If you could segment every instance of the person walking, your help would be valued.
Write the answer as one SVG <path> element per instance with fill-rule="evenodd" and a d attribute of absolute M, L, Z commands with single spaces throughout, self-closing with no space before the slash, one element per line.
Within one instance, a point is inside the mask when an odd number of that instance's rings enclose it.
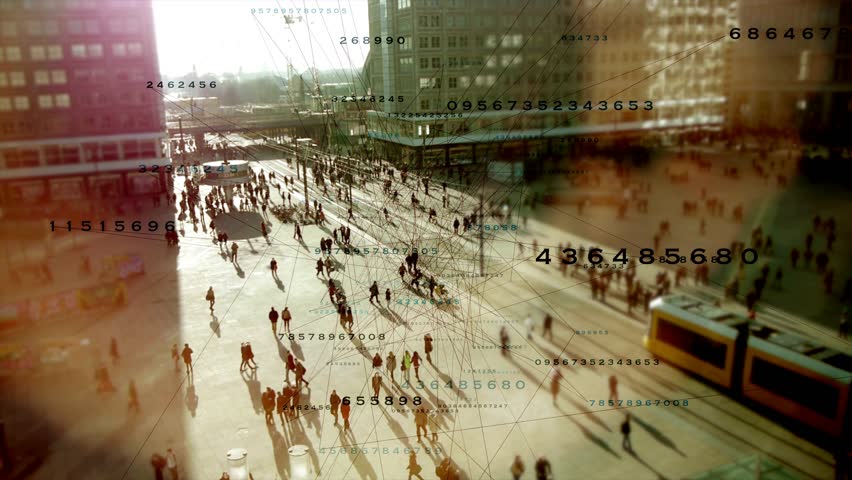
<path fill-rule="evenodd" d="M 409 463 L 407 467 L 406 467 L 409 472 L 408 475 L 408 480 L 412 480 L 412 476 L 415 476 L 421 480 L 424 480 L 420 473 L 422 471 L 422 467 L 417 463 L 416 457 L 416 453 L 412 451 L 409 455 Z"/>
<path fill-rule="evenodd" d="M 520 457 L 516 455 L 515 459 L 512 465 L 510 470 L 514 480 L 519 480 L 522 474 L 524 473 L 525 469 L 524 465 Z"/>
<path fill-rule="evenodd" d="M 276 399 L 275 392 L 268 386 L 266 390 L 262 395 L 262 404 L 265 414 L 265 419 L 268 424 L 274 424 L 274 418 L 273 416 L 276 404 Z"/>
<path fill-rule="evenodd" d="M 213 313 L 215 302 L 215 296 L 214 291 L 212 286 L 210 286 L 208 290 L 205 298 L 209 303 L 209 307 L 211 314 Z"/>
<path fill-rule="evenodd" d="M 385 293 L 386 302 L 388 307 L 390 306 L 391 296 L 391 290 L 388 288 Z"/>
<path fill-rule="evenodd" d="M 552 470 L 550 462 L 546 458 L 542 456 L 537 461 L 535 465 L 537 480 L 552 480 Z"/>
<path fill-rule="evenodd" d="M 610 392 L 609 396 L 609 400 L 617 404 L 618 402 L 617 379 L 615 375 L 610 375 L 609 380 L 609 388 Z"/>
<path fill-rule="evenodd" d="M 279 314 L 278 313 L 274 308 L 275 307 L 271 307 L 269 314 L 268 312 L 268 317 L 272 327 L 273 334 L 277 334 L 277 323 L 279 318 Z"/>
<path fill-rule="evenodd" d="M 174 366 L 176 372 L 179 372 L 179 367 L 178 365 L 180 357 L 177 344 L 173 344 L 170 351 Z"/>
<path fill-rule="evenodd" d="M 421 362 L 421 359 L 418 352 L 416 350 L 411 358 L 411 362 L 415 372 L 415 376 L 418 381 L 420 381 L 419 374 L 419 370 Z"/>
<path fill-rule="evenodd" d="M 291 352 L 289 352 L 287 357 L 286 364 L 286 381 L 290 382 L 289 381 L 289 375 L 290 371 L 293 371 L 295 375 L 296 368 L 296 364 L 295 359 Z"/>
<path fill-rule="evenodd" d="M 250 342 L 246 342 L 245 346 L 247 362 L 249 362 L 252 364 L 247 363 L 247 367 L 248 366 L 253 369 L 257 369 L 258 367 L 254 359 L 254 354 Z"/>
<path fill-rule="evenodd" d="M 527 332 L 527 339 L 532 340 L 532 332 L 533 334 L 534 325 L 533 321 L 530 315 L 528 313 L 525 320 L 525 325 Z"/>
<path fill-rule="evenodd" d="M 333 425 L 338 425 L 338 409 L 341 403 L 341 398 L 337 395 L 336 390 L 333 390 L 330 397 L 330 401 L 331 413 L 335 420 Z"/>
<path fill-rule="evenodd" d="M 415 413 L 415 421 L 416 429 L 417 433 L 418 443 L 422 443 L 421 434 L 422 429 L 422 435 L 428 437 L 427 426 L 428 420 L 428 416 L 423 408 L 419 408 Z"/>
<path fill-rule="evenodd" d="M 391 351 L 388 355 L 386 359 L 386 367 L 389 374 L 393 383 L 395 383 L 394 374 L 395 369 L 397 364 L 395 354 Z"/>
<path fill-rule="evenodd" d="M 347 402 L 342 402 L 341 411 L 342 416 L 344 421 L 344 431 L 349 430 L 350 426 L 349 420 L 351 412 L 351 405 L 349 401 L 345 401 Z"/>
<path fill-rule="evenodd" d="M 287 408 L 288 402 L 288 398 L 284 394 L 283 388 L 282 391 L 277 393 L 276 404 L 276 412 L 279 416 L 282 426 L 285 425 L 284 415 Z"/>
<path fill-rule="evenodd" d="M 324 268 L 324 264 L 321 258 L 317 260 L 316 265 L 316 274 L 317 278 L 321 273 L 325 278 Z"/>
<path fill-rule="evenodd" d="M 382 384 L 382 380 L 381 376 L 379 372 L 376 372 L 373 377 L 372 380 L 372 385 L 375 397 L 379 397 L 379 395 L 381 388 Z"/>
<path fill-rule="evenodd" d="M 403 358 L 401 368 L 406 382 L 410 382 L 410 375 L 411 365 L 412 361 L 410 353 L 406 351 Z"/>
<path fill-rule="evenodd" d="M 283 322 L 283 330 L 290 334 L 290 322 L 292 317 L 287 305 L 281 313 L 281 318 Z"/>
<path fill-rule="evenodd" d="M 500 330 L 501 352 L 503 356 L 509 355 L 509 344 L 508 346 L 509 338 L 508 333 L 504 325 Z"/>
<path fill-rule="evenodd" d="M 303 242 L 303 239 L 301 231 L 300 224 L 296 221 L 295 225 L 293 238 L 299 240 L 297 241 Z"/>
<path fill-rule="evenodd" d="M 556 363 L 552 368 L 550 373 L 551 385 L 551 391 L 553 404 L 556 405 L 556 402 L 560 388 L 560 381 L 562 377 L 562 374 L 558 367 Z"/>
<path fill-rule="evenodd" d="M 176 455 L 170 447 L 166 454 L 166 466 L 170 474 L 172 480 L 177 480 L 179 479 L 177 463 Z"/>
<path fill-rule="evenodd" d="M 273 278 L 277 280 L 278 278 L 277 272 L 278 268 L 278 264 L 275 258 L 273 258 L 270 263 L 270 266 L 272 273 Z"/>
<path fill-rule="evenodd" d="M 192 364 L 192 355 L 193 351 L 186 342 L 181 354 L 181 358 L 182 357 L 185 364 L 186 371 L 187 375 L 191 373 L 193 369 Z"/>
<path fill-rule="evenodd" d="M 297 390 L 301 390 L 301 384 L 304 383 L 310 389 L 309 383 L 304 377 L 306 370 L 305 366 L 300 362 L 296 362 L 296 368 L 295 372 L 296 376 L 296 382 Z"/>
<path fill-rule="evenodd" d="M 544 320 L 543 333 L 542 335 L 544 339 L 548 337 L 552 342 L 553 338 L 553 334 L 552 329 L 553 319 L 550 313 L 546 314 Z"/>
<path fill-rule="evenodd" d="M 154 470 L 155 476 L 155 480 L 164 480 L 164 476 L 163 471 L 167 466 L 167 460 L 161 455 L 157 453 L 153 453 L 151 457 L 150 462 Z"/>
<path fill-rule="evenodd" d="M 232 263 L 237 263 L 237 258 L 239 246 L 234 242 L 232 242 L 231 247 L 231 253 L 232 251 L 231 259 Z"/>
<path fill-rule="evenodd" d="M 128 411 L 133 410 L 137 413 L 139 412 L 140 408 L 138 397 L 138 393 L 135 384 L 135 383 L 132 379 L 129 384 L 128 392 L 129 398 Z"/>
<path fill-rule="evenodd" d="M 431 364 L 432 362 L 431 355 L 430 355 L 433 349 L 433 345 L 432 344 L 433 340 L 430 334 L 428 332 L 424 337 L 424 349 L 426 356 L 427 361 Z"/>
<path fill-rule="evenodd" d="M 240 372 L 243 372 L 248 365 L 248 353 L 245 342 L 241 343 L 241 357 L 242 359 L 240 367 Z"/>
<path fill-rule="evenodd" d="M 432 411 L 428 416 L 429 424 L 432 437 L 430 441 L 434 443 L 438 441 L 438 431 L 439 427 L 438 422 L 438 415 L 436 411 Z"/>
<path fill-rule="evenodd" d="M 375 280 L 369 289 L 370 293 L 369 303 L 373 304 L 373 300 L 374 298 L 380 302 L 379 297 L 379 288 L 376 281 Z"/>
<path fill-rule="evenodd" d="M 379 352 L 377 352 L 374 356 L 372 360 L 372 364 L 373 368 L 381 369 L 383 362 L 383 361 Z"/>
<path fill-rule="evenodd" d="M 630 413 L 626 413 L 625 419 L 621 425 L 621 432 L 623 435 L 623 440 L 622 445 L 623 449 L 629 452 L 632 452 L 632 446 L 630 440 L 630 434 L 631 430 L 630 421 L 631 417 Z"/>
<path fill-rule="evenodd" d="M 110 342 L 109 352 L 112 362 L 114 366 L 118 364 L 120 357 L 118 350 L 117 341 L 115 337 L 111 337 Z"/>

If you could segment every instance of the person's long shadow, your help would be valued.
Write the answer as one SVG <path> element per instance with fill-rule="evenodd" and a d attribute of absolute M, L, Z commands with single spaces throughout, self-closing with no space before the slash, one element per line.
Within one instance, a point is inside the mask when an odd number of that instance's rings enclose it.
<path fill-rule="evenodd" d="M 588 440 L 601 448 L 617 458 L 621 459 L 621 456 L 616 452 L 601 438 L 594 434 L 573 418 L 572 412 L 567 412 L 557 405 L 557 409 L 564 414 L 566 418 L 576 425 Z"/>
<path fill-rule="evenodd" d="M 403 325 L 407 330 L 411 330 L 411 327 L 404 323 L 401 317 L 391 310 L 383 306 L 379 305 L 378 308 L 381 315 L 393 324 L 398 325 Z"/>
<path fill-rule="evenodd" d="M 249 369 L 250 372 L 247 376 L 244 371 L 241 374 L 250 395 L 251 401 L 256 414 L 259 414 L 263 412 L 261 397 L 261 386 L 259 380 L 257 380 L 257 373 L 255 369 Z"/>
<path fill-rule="evenodd" d="M 286 369 L 286 364 L 287 358 L 289 351 L 283 344 L 280 337 L 276 336 L 277 340 L 276 342 L 279 356 Z"/>
<path fill-rule="evenodd" d="M 245 273 L 240 266 L 237 260 L 233 264 L 235 268 L 235 270 L 238 276 L 239 277 L 244 279 L 245 277 Z"/>
<path fill-rule="evenodd" d="M 432 364 L 433 367 L 438 376 L 445 385 L 451 380 L 452 380 L 450 376 L 442 372 L 436 365 Z M 457 385 L 452 391 L 457 393 L 460 398 L 466 402 L 467 402 L 469 398 L 463 390 L 459 389 Z"/>
<path fill-rule="evenodd" d="M 389 426 L 393 432 L 395 437 L 399 439 L 407 448 L 413 448 L 413 447 L 406 433 L 397 421 L 392 418 L 386 411 L 382 410 L 383 415 L 387 417 L 387 422 Z"/>
<path fill-rule="evenodd" d="M 351 448 L 345 448 L 350 459 L 350 463 L 354 466 L 359 475 L 359 479 L 378 480 L 378 478 L 375 470 L 367 459 L 366 455 L 362 454 L 360 449 L 356 449 L 358 453 L 352 453 L 353 449 Z M 353 445 L 356 439 L 353 433 L 351 437 Z"/>
<path fill-rule="evenodd" d="M 290 478 L 289 463 L 289 454 L 287 445 L 285 439 L 278 431 L 274 424 L 267 424 L 267 430 L 272 443 L 273 451 L 276 467 L 281 478 Z"/>
<path fill-rule="evenodd" d="M 274 278 L 277 288 L 283 292 L 286 292 L 284 284 L 281 279 L 276 277 L 275 280 Z"/>
<path fill-rule="evenodd" d="M 220 329 L 221 325 L 220 325 L 218 317 L 212 314 L 211 313 L 212 319 L 209 323 L 211 330 L 215 333 L 218 338 L 221 338 L 221 331 Z"/>
<path fill-rule="evenodd" d="M 194 383 L 189 383 L 186 392 L 185 401 L 186 399 L 187 408 L 193 418 L 196 416 L 199 401 L 199 397 L 197 396 L 195 387 Z"/>
<path fill-rule="evenodd" d="M 291 340 L 290 343 L 291 348 L 289 349 L 293 352 L 294 357 L 300 360 L 305 360 L 305 356 L 303 351 L 299 344 L 295 340 Z M 286 356 L 285 361 L 286 363 Z"/>
<path fill-rule="evenodd" d="M 644 421 L 639 417 L 632 414 L 631 419 L 644 429 L 659 442 L 665 446 L 675 451 L 683 457 L 687 457 L 687 455 L 681 451 L 679 449 L 675 443 L 667 436 L 660 431 L 655 427 Z"/>
<path fill-rule="evenodd" d="M 640 457 L 635 451 L 636 450 L 631 449 L 628 453 L 636 459 L 640 463 L 650 470 L 652 472 L 657 475 L 657 480 L 668 480 L 668 478 L 660 472 L 658 471 Z"/>
<path fill-rule="evenodd" d="M 317 434 L 320 434 L 321 424 L 319 420 L 319 415 L 322 410 L 317 410 L 310 409 L 302 411 L 305 413 L 301 417 L 307 417 L 308 427 L 309 428 L 313 427 L 316 430 Z M 311 401 L 312 389 L 306 389 L 305 399 L 304 405 L 312 405 Z"/>
<path fill-rule="evenodd" d="M 301 444 L 307 446 L 308 450 L 314 469 L 314 475 L 321 476 L 321 467 L 316 449 L 312 448 L 312 443 L 309 438 L 305 433 L 300 421 L 301 420 L 295 419 L 288 424 L 293 428 L 290 434 L 291 442 L 293 444 Z"/>

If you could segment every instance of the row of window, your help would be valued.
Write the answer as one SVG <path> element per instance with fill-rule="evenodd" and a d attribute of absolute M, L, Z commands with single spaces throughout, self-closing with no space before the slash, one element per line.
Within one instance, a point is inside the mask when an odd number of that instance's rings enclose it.
<path fill-rule="evenodd" d="M 61 34 L 68 35 L 97 35 L 102 33 L 100 19 L 69 19 L 64 22 L 64 28 L 60 28 L 60 22 L 54 19 L 39 20 L 37 19 L 24 22 L 6 21 L 0 22 L 0 37 L 14 37 L 24 32 L 30 36 L 56 36 Z M 133 17 L 113 18 L 107 20 L 107 30 L 112 34 L 135 34 L 140 32 L 141 26 L 139 20 Z"/>
<path fill-rule="evenodd" d="M 10 115 L 0 116 L 0 138 L 8 139 L 37 137 L 41 138 L 122 133 L 135 132 L 158 132 L 166 128 L 162 114 L 152 109 L 135 109 L 131 112 L 82 112 L 54 109 L 52 115 Z"/>
<path fill-rule="evenodd" d="M 50 166 L 57 165 L 127 160 L 143 158 L 156 158 L 161 150 L 160 142 L 153 140 L 128 140 L 121 142 L 87 143 L 79 145 L 51 145 L 42 147 L 38 149 L 31 148 L 21 149 L 9 149 L 0 151 L 0 159 L 4 161 L 6 168 L 29 168 L 44 165 Z"/>
<path fill-rule="evenodd" d="M 62 45 L 35 45 L 29 47 L 29 59 L 35 61 L 60 60 L 64 58 Z M 102 58 L 104 54 L 104 47 L 101 43 L 85 44 L 76 43 L 70 46 L 71 57 L 80 59 L 93 58 Z M 143 47 L 141 42 L 132 42 L 128 43 L 111 43 L 111 55 L 116 58 L 131 57 L 139 57 L 143 55 Z M 21 48 L 17 46 L 8 46 L 4 48 L 0 47 L 0 62 L 17 62 L 23 60 Z"/>
<path fill-rule="evenodd" d="M 60 94 L 44 94 L 35 96 L 39 109 L 69 108 L 71 104 L 70 99 L 70 95 L 65 92 Z M 30 101 L 28 96 L 16 96 L 12 97 L 0 97 L 0 112 L 8 112 L 13 110 L 20 111 L 25 111 L 30 109 Z"/>
<path fill-rule="evenodd" d="M 53 70 L 37 70 L 33 72 L 33 84 L 38 86 L 54 84 L 55 85 L 63 85 L 67 83 L 67 79 L 65 70 L 59 69 Z M 11 72 L 0 72 L 0 87 L 22 87 L 27 85 L 25 73 L 20 71 L 13 71 Z"/>

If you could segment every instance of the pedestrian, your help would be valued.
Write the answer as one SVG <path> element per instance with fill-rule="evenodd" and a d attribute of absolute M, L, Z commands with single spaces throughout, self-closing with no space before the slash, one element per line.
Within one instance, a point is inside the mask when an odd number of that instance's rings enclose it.
<path fill-rule="evenodd" d="M 278 267 L 278 266 L 277 262 L 275 258 L 273 258 L 270 263 L 270 266 L 272 273 L 273 278 L 278 279 L 277 271 Z"/>
<path fill-rule="evenodd" d="M 379 353 L 377 352 L 374 356 L 372 360 L 372 364 L 373 368 L 381 368 L 383 362 L 381 357 Z"/>
<path fill-rule="evenodd" d="M 346 316 L 347 327 L 350 333 L 352 332 L 352 329 L 354 325 L 354 316 L 351 307 L 347 307 L 345 316 Z"/>
<path fill-rule="evenodd" d="M 278 313 L 274 308 L 275 307 L 271 307 L 271 309 L 268 315 L 269 321 L 271 322 L 273 334 L 277 334 L 277 323 L 279 318 L 279 314 Z"/>
<path fill-rule="evenodd" d="M 316 274 L 317 278 L 321 273 L 325 278 L 324 268 L 324 264 L 322 259 L 318 259 L 316 263 Z"/>
<path fill-rule="evenodd" d="M 428 436 L 427 428 L 428 418 L 427 414 L 423 408 L 419 408 L 415 413 L 415 421 L 416 429 L 417 433 L 418 443 L 422 443 L 421 436 L 421 428 L 422 430 L 422 435 Z"/>
<path fill-rule="evenodd" d="M 171 348 L 171 356 L 174 363 L 174 367 L 176 372 L 178 372 L 179 368 L 178 364 L 180 357 L 177 344 L 173 344 Z"/>
<path fill-rule="evenodd" d="M 424 350 L 426 354 L 426 358 L 429 363 L 432 363 L 431 354 L 433 348 L 432 344 L 433 340 L 430 334 L 428 332 L 424 337 Z"/>
<path fill-rule="evenodd" d="M 509 352 L 509 344 L 508 346 L 509 338 L 508 333 L 504 325 L 500 331 L 501 351 L 502 355 L 506 356 Z"/>
<path fill-rule="evenodd" d="M 288 398 L 284 394 L 284 388 L 282 391 L 277 393 L 276 404 L 276 412 L 279 416 L 282 426 L 285 425 L 284 415 L 287 410 Z"/>
<path fill-rule="evenodd" d="M 388 371 L 393 382 L 395 383 L 394 375 L 394 371 L 396 367 L 396 358 L 392 350 L 388 355 L 386 359 L 386 368 Z"/>
<path fill-rule="evenodd" d="M 150 463 L 154 469 L 155 475 L 155 480 L 164 480 L 164 476 L 163 471 L 167 465 L 167 459 L 155 452 L 151 457 Z"/>
<path fill-rule="evenodd" d="M 231 247 L 231 253 L 232 251 L 231 259 L 232 263 L 236 263 L 237 259 L 238 245 L 234 242 L 232 242 Z"/>
<path fill-rule="evenodd" d="M 391 290 L 388 288 L 385 293 L 386 302 L 388 307 L 390 306 L 391 294 Z"/>
<path fill-rule="evenodd" d="M 372 385 L 375 397 L 379 397 L 379 394 L 381 389 L 382 383 L 382 379 L 380 373 L 376 372 L 373 377 L 372 380 Z"/>
<path fill-rule="evenodd" d="M 331 413 L 335 420 L 333 425 L 338 425 L 338 409 L 341 403 L 341 398 L 337 395 L 336 390 L 333 390 L 330 397 L 330 401 Z"/>
<path fill-rule="evenodd" d="M 290 323 L 292 316 L 287 305 L 281 313 L 281 318 L 283 322 L 283 330 L 290 334 Z"/>
<path fill-rule="evenodd" d="M 379 288 L 376 281 L 375 280 L 369 289 L 370 293 L 369 303 L 373 304 L 373 300 L 374 298 L 380 302 L 379 297 Z"/>
<path fill-rule="evenodd" d="M 254 359 L 254 355 L 250 342 L 246 342 L 245 346 L 246 350 L 247 366 L 248 366 L 253 369 L 255 369 L 259 367 L 256 363 Z M 251 365 L 248 364 L 250 363 Z"/>
<path fill-rule="evenodd" d="M 553 319 L 549 313 L 546 314 L 544 319 L 543 334 L 543 338 L 549 337 L 552 342 L 553 339 L 553 334 L 552 329 Z"/>
<path fill-rule="evenodd" d="M 300 226 L 298 222 L 296 222 L 295 225 L 293 238 L 296 239 L 302 243 L 303 239 Z"/>
<path fill-rule="evenodd" d="M 176 456 L 172 449 L 167 449 L 166 458 L 167 468 L 171 476 L 171 480 L 177 480 L 179 479 L 177 463 Z"/>
<path fill-rule="evenodd" d="M 848 317 L 848 307 L 844 306 L 841 313 L 839 325 L 838 330 L 838 337 L 845 339 L 848 337 L 849 326 Z"/>
<path fill-rule="evenodd" d="M 209 303 L 209 307 L 211 314 L 213 313 L 215 302 L 215 296 L 214 291 L 212 286 L 210 286 L 208 290 L 205 298 Z"/>
<path fill-rule="evenodd" d="M 514 480 L 519 480 L 522 474 L 524 473 L 525 469 L 524 465 L 520 457 L 516 455 L 515 459 L 511 467 L 511 471 Z"/>
<path fill-rule="evenodd" d="M 138 398 L 138 393 L 136 389 L 135 384 L 132 379 L 129 384 L 128 392 L 129 398 L 128 411 L 132 409 L 138 413 L 140 409 L 140 406 Z"/>
<path fill-rule="evenodd" d="M 409 463 L 407 469 L 409 472 L 408 476 L 408 480 L 411 480 L 412 476 L 415 476 L 421 480 L 424 478 L 420 474 L 422 468 L 417 462 L 416 457 L 416 453 L 412 451 L 409 455 Z"/>
<path fill-rule="evenodd" d="M 532 340 L 532 335 L 534 326 L 533 321 L 530 315 L 528 313 L 525 320 L 525 324 L 527 332 L 527 338 L 531 340 Z"/>
<path fill-rule="evenodd" d="M 404 377 L 406 382 L 410 382 L 411 358 L 410 352 L 406 351 L 403 358 L 401 366 L 401 371 L 402 369 Z"/>
<path fill-rule="evenodd" d="M 610 375 L 609 380 L 609 391 L 610 389 L 609 399 L 612 403 L 613 400 L 616 404 L 618 402 L 617 379 L 615 375 Z"/>
<path fill-rule="evenodd" d="M 350 429 L 349 419 L 351 412 L 351 405 L 349 401 L 344 401 L 346 402 L 342 402 L 341 411 L 344 421 L 344 431 Z"/>
<path fill-rule="evenodd" d="M 416 350 L 411 358 L 412 365 L 414 368 L 416 380 L 420 381 L 419 374 L 419 370 L 421 362 L 421 359 L 418 352 Z"/>
<path fill-rule="evenodd" d="M 555 406 L 556 402 L 559 392 L 560 388 L 560 381 L 563 376 L 561 372 L 558 368 L 558 364 L 554 364 L 550 372 L 551 386 L 552 401 Z"/>
<path fill-rule="evenodd" d="M 276 397 L 275 393 L 271 387 L 267 387 L 266 391 L 262 395 L 262 404 L 265 414 L 265 419 L 268 424 L 274 424 L 274 418 L 273 416 L 276 404 Z"/>
<path fill-rule="evenodd" d="M 631 414 L 627 413 L 624 421 L 621 425 L 621 432 L 623 435 L 623 440 L 622 445 L 623 449 L 629 452 L 632 452 L 632 446 L 630 440 L 630 430 L 631 432 L 630 422 Z"/>
<path fill-rule="evenodd" d="M 248 365 L 248 354 L 245 341 L 241 344 L 241 359 L 242 359 L 240 367 L 240 372 L 243 372 Z"/>
<path fill-rule="evenodd" d="M 291 352 L 287 354 L 287 376 L 286 378 L 289 383 L 290 379 L 290 374 L 291 370 L 295 375 L 296 371 L 296 359 L 297 358 L 293 357 L 293 352 Z"/>
<path fill-rule="evenodd" d="M 117 341 L 115 337 L 111 337 L 109 351 L 110 356 L 112 360 L 113 365 L 117 365 L 120 357 L 118 350 Z"/>
<path fill-rule="evenodd" d="M 438 440 L 438 431 L 439 427 L 438 422 L 438 416 L 437 411 L 432 410 L 428 417 L 431 434 L 431 442 L 436 443 Z"/>
<path fill-rule="evenodd" d="M 535 467 L 537 478 L 537 480 L 552 480 L 552 470 L 550 462 L 546 458 L 542 456 L 537 461 Z"/>
<path fill-rule="evenodd" d="M 185 345 L 181 353 L 181 355 L 185 364 L 187 374 L 191 373 L 193 369 L 192 364 L 192 359 L 191 354 L 192 356 L 193 351 L 186 342 Z"/>
<path fill-rule="evenodd" d="M 296 384 L 297 390 L 301 390 L 301 384 L 304 383 L 306 384 L 310 390 L 309 382 L 304 378 L 306 371 L 306 369 L 301 362 L 297 362 L 295 371 L 296 379 Z"/>

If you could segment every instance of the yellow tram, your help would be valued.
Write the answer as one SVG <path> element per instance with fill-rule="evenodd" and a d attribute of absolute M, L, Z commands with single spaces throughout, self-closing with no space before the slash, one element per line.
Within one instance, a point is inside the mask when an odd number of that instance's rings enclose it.
<path fill-rule="evenodd" d="M 655 355 L 679 367 L 694 373 L 747 398 L 830 435 L 839 436 L 850 426 L 847 414 L 850 403 L 849 395 L 852 378 L 852 356 L 796 334 L 785 332 L 688 296 L 677 294 L 655 298 L 651 304 L 652 317 L 643 340 L 646 348 Z"/>

